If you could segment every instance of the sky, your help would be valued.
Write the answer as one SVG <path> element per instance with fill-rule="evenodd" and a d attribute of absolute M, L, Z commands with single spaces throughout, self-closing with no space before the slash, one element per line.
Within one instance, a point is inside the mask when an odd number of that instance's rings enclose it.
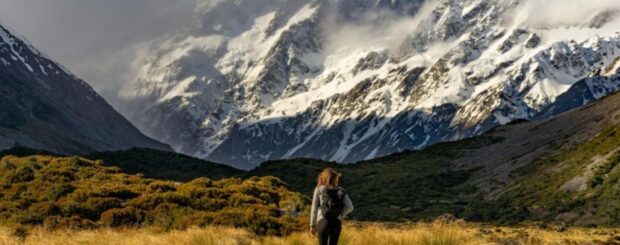
<path fill-rule="evenodd" d="M 63 65 L 90 84 L 106 98 L 112 98 L 122 81 L 115 81 L 119 77 L 108 74 L 121 66 L 116 58 L 126 50 L 140 43 L 171 33 L 192 21 L 191 16 L 196 0 L 36 0 L 0 0 L 0 21 L 11 29 L 28 39 L 33 45 L 56 61 Z"/>

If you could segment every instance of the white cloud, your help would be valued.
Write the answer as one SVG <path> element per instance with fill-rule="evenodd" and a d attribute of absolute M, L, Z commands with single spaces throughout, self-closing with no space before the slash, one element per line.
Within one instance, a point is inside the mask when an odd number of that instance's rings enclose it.
<path fill-rule="evenodd" d="M 620 11 L 620 1 L 616 0 L 526 0 L 522 6 L 516 9 L 516 20 L 522 21 L 531 27 L 538 28 L 566 27 L 587 25 L 594 18 L 599 14 L 605 11 Z"/>

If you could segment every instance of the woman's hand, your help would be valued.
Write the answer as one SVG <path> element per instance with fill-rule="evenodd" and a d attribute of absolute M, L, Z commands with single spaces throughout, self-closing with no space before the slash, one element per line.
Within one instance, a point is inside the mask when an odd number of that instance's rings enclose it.
<path fill-rule="evenodd" d="M 310 230 L 311 235 L 314 236 L 315 236 L 317 232 L 315 227 L 311 227 Z"/>

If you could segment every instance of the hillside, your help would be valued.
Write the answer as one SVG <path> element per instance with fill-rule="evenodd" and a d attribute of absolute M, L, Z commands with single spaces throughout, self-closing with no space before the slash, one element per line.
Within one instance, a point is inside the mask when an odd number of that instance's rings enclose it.
<path fill-rule="evenodd" d="M 325 166 L 330 165 L 344 174 L 343 184 L 357 205 L 353 216 L 358 219 L 383 220 L 426 219 L 445 213 L 451 213 L 470 220 L 512 223 L 526 220 L 561 221 L 578 225 L 615 225 L 620 221 L 617 215 L 620 203 L 617 185 L 619 180 L 620 122 L 620 94 L 614 94 L 581 109 L 571 111 L 543 121 L 517 123 L 497 128 L 481 136 L 456 142 L 438 144 L 417 152 L 408 152 L 349 165 L 342 165 L 312 160 L 296 160 L 267 162 L 250 172 L 248 176 L 274 175 L 291 185 L 291 189 L 305 193 L 310 193 L 318 173 Z"/>
<path fill-rule="evenodd" d="M 84 154 L 98 151 L 121 150 L 133 147 L 142 147 L 170 151 L 170 147 L 144 135 L 115 110 L 87 84 L 29 44 L 26 39 L 14 33 L 0 23 L 0 150 L 11 148 L 18 145 L 64 154 Z"/>
<path fill-rule="evenodd" d="M 105 227 L 151 227 L 163 229 L 187 228 L 192 226 L 221 225 L 245 228 L 257 234 L 268 235 L 281 235 L 302 227 L 302 218 L 298 215 L 303 211 L 308 200 L 299 194 L 289 191 L 284 183 L 273 177 L 258 177 L 245 179 L 231 178 L 214 181 L 206 178 L 200 178 L 184 183 L 149 179 L 136 175 L 123 174 L 118 168 L 105 166 L 101 160 L 94 161 L 78 157 L 63 157 L 31 156 L 27 157 L 3 156 L 0 160 L 0 219 L 3 226 L 12 226 L 21 229 L 41 226 L 49 230 L 62 229 L 85 229 Z"/>
<path fill-rule="evenodd" d="M 215 180 L 230 177 L 241 176 L 244 171 L 233 168 L 226 165 L 214 163 L 176 153 L 140 148 L 133 148 L 125 151 L 101 152 L 88 155 L 87 158 L 98 160 L 102 160 L 106 166 L 112 166 L 119 167 L 124 173 L 133 174 L 141 174 L 147 178 L 171 180 L 176 181 L 190 181 L 197 178 L 203 177 L 207 177 Z"/>
<path fill-rule="evenodd" d="M 342 183 L 354 201 L 356 209 L 351 218 L 358 220 L 387 221 L 430 220 L 449 212 L 467 220 L 512 224 L 526 221 L 559 222 L 582 226 L 606 226 L 619 224 L 620 192 L 616 186 L 620 181 L 620 94 L 614 94 L 589 105 L 545 120 L 532 122 L 523 121 L 499 127 L 481 136 L 454 142 L 439 143 L 420 151 L 405 152 L 354 164 L 341 164 L 319 160 L 303 159 L 267 162 L 252 171 L 246 172 L 172 153 L 141 149 L 93 154 L 90 159 L 106 159 L 95 161 L 77 157 L 5 156 L 1 162 L 0 172 L 2 184 L 0 215 L 11 223 L 24 225 L 51 224 L 65 226 L 114 226 L 115 212 L 137 216 L 139 220 L 121 218 L 120 224 L 136 224 L 180 228 L 193 224 L 220 224 L 249 227 L 259 233 L 274 233 L 302 227 L 305 213 L 296 219 L 288 219 L 285 213 L 293 214 L 302 211 L 310 193 L 320 170 L 328 165 L 343 173 Z M 165 179 L 189 180 L 197 176 L 223 179 L 218 181 L 201 178 L 183 183 L 165 181 Z M 13 154 L 26 155 L 38 153 L 19 148 Z M 134 173 L 145 172 L 140 175 L 121 174 L 121 169 Z M 142 175 L 163 180 L 146 179 Z M 243 177 L 236 180 L 224 177 Z M 293 209 L 283 213 L 282 208 Z M 166 210 L 164 217 L 161 208 Z"/>

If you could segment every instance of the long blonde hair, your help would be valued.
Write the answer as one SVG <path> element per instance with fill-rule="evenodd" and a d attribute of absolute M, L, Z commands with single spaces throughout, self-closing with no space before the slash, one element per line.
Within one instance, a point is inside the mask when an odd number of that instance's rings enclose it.
<path fill-rule="evenodd" d="M 341 176 L 342 175 L 331 168 L 325 168 L 319 175 L 317 181 L 317 187 L 324 186 L 326 187 L 337 188 L 339 187 L 339 181 Z"/>

